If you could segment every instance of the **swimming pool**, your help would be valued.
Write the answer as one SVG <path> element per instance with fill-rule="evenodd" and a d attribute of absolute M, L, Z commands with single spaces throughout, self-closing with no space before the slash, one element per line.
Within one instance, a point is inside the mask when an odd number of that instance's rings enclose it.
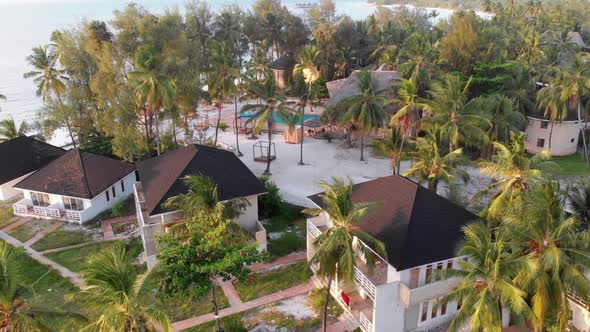
<path fill-rule="evenodd" d="M 318 119 L 318 121 L 321 117 L 321 115 L 317 114 L 305 114 L 304 117 L 304 121 L 306 121 L 310 119 Z M 274 113 L 272 115 L 274 123 L 278 123 L 283 124 L 285 123 L 283 119 L 278 116 L 278 114 Z M 243 112 L 242 114 L 241 112 L 241 117 L 247 119 L 251 117 L 255 113 L 251 112 Z M 298 123 L 300 125 L 301 123 L 301 119 Z"/>

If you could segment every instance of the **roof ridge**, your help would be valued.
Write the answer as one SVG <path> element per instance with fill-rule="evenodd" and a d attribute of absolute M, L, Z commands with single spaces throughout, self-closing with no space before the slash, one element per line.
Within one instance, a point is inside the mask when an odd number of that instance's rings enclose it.
<path fill-rule="evenodd" d="M 83 152 L 77 148 L 75 149 L 77 152 L 81 168 L 82 173 L 82 177 L 85 185 L 85 189 L 89 197 L 92 197 L 92 194 L 90 192 L 90 188 L 86 173 L 86 172 L 82 155 Z"/>

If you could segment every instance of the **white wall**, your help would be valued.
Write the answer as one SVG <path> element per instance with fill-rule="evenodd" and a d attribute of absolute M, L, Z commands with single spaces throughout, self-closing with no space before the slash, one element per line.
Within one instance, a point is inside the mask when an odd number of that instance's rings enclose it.
<path fill-rule="evenodd" d="M 246 230 L 251 233 L 256 232 L 257 228 L 256 224 L 258 220 L 258 198 L 257 194 L 252 196 L 244 197 L 249 203 L 245 210 L 241 211 L 242 214 L 236 219 L 235 218 L 234 222 L 239 225 Z"/>
<path fill-rule="evenodd" d="M 123 193 L 120 182 L 118 181 L 96 196 L 90 201 L 88 205 L 85 204 L 85 210 L 81 213 L 82 223 L 88 222 L 102 212 L 111 209 L 116 204 L 128 198 L 133 192 L 135 180 L 135 173 L 133 172 L 122 179 L 124 183 L 125 190 Z M 112 191 L 113 186 L 115 189 L 116 196 L 113 198 Z M 107 201 L 106 196 L 107 190 L 109 193 L 109 201 Z"/>
<path fill-rule="evenodd" d="M 574 327 L 580 331 L 585 332 L 590 332 L 590 312 L 588 309 L 584 308 L 578 304 L 568 299 L 569 304 L 572 311 L 571 323 Z"/>
<path fill-rule="evenodd" d="M 13 186 L 31 174 L 32 173 L 29 173 L 5 183 L 0 185 L 0 201 L 8 201 L 13 199 L 22 194 L 22 190 L 13 188 Z"/>
<path fill-rule="evenodd" d="M 528 124 L 525 131 L 526 149 L 529 153 L 536 153 L 545 150 L 549 150 L 549 139 L 552 123 L 553 125 L 553 129 L 551 137 L 551 151 L 549 151 L 551 155 L 558 156 L 570 155 L 576 153 L 580 129 L 579 121 L 569 121 L 553 122 L 549 121 L 547 128 L 541 128 L 541 124 L 545 121 L 537 118 L 528 117 Z M 538 147 L 537 145 L 538 139 L 545 139 L 544 147 Z"/>
<path fill-rule="evenodd" d="M 406 309 L 399 301 L 399 283 L 394 283 L 377 286 L 374 304 L 374 311 L 373 322 L 375 331 L 404 331 L 405 313 Z"/>

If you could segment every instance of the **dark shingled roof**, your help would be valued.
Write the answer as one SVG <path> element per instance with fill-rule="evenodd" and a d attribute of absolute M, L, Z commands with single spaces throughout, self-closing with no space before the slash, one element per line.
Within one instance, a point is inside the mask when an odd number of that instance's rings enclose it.
<path fill-rule="evenodd" d="M 82 152 L 77 149 L 73 149 L 68 151 L 62 156 L 37 171 L 14 186 L 18 188 L 54 194 L 89 199 L 94 197 L 135 170 L 134 164 L 111 158 L 87 152 Z"/>
<path fill-rule="evenodd" d="M 359 226 L 364 231 L 377 238 L 385 244 L 389 263 L 399 271 L 422 265 L 455 257 L 456 246 L 463 236 L 462 227 L 477 218 L 474 214 L 456 205 L 431 191 L 408 179 L 400 176 L 389 176 L 354 185 L 352 198 L 354 202 L 382 202 Z M 321 207 L 324 203 L 319 193 L 308 197 L 316 204 Z"/>
<path fill-rule="evenodd" d="M 3 156 L 0 165 L 0 184 L 5 183 L 32 172 L 44 166 L 65 153 L 65 150 L 47 143 L 39 141 L 31 137 L 24 136 L 0 143 L 0 155 Z"/>
<path fill-rule="evenodd" d="M 284 54 L 269 64 L 268 67 L 273 70 L 287 70 L 292 69 L 295 65 L 295 61 L 289 56 L 285 54 Z"/>
<path fill-rule="evenodd" d="M 146 202 L 146 208 L 149 215 L 159 214 L 168 211 L 162 206 L 167 199 L 187 192 L 188 188 L 182 179 L 186 175 L 201 175 L 209 177 L 217 184 L 219 197 L 221 201 L 265 193 L 266 189 L 264 185 L 242 162 L 235 154 L 229 151 L 198 145 L 190 145 L 169 152 L 163 155 L 138 163 L 137 166 Z"/>

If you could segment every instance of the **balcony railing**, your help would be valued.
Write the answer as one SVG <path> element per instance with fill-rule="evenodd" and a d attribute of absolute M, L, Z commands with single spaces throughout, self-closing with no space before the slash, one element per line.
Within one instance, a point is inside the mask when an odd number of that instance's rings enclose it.
<path fill-rule="evenodd" d="M 571 290 L 568 290 L 567 293 L 569 299 L 586 309 L 590 311 L 590 303 L 588 300 L 581 297 L 578 294 Z"/>
<path fill-rule="evenodd" d="M 416 288 L 411 289 L 404 283 L 399 283 L 399 298 L 401 303 L 407 308 L 433 298 L 437 298 L 445 295 L 452 291 L 460 282 L 460 278 L 456 277 L 441 280 Z"/>
<path fill-rule="evenodd" d="M 68 210 L 66 210 L 66 218 L 69 220 L 75 220 L 79 221 L 81 220 L 81 216 L 80 211 Z"/>
<path fill-rule="evenodd" d="M 359 322 L 361 329 L 365 332 L 374 332 L 374 327 L 372 322 L 365 316 L 363 312 L 360 312 Z"/>
<path fill-rule="evenodd" d="M 308 219 L 307 222 L 307 229 L 310 234 L 315 238 L 319 237 L 322 233 L 319 229 L 319 228 L 315 226 L 315 225 L 312 221 L 312 219 Z"/>
<path fill-rule="evenodd" d="M 356 267 L 354 267 L 354 279 L 356 284 L 361 286 L 367 293 L 372 300 L 375 300 L 376 287 L 369 279 L 365 274 Z"/>
<path fill-rule="evenodd" d="M 71 210 L 65 210 L 58 204 L 53 204 L 47 207 L 43 206 L 39 206 L 33 205 L 31 201 L 26 199 L 23 199 L 13 204 L 13 210 L 16 215 L 25 216 L 42 217 L 47 218 L 51 218 L 59 220 L 74 221 L 81 221 L 81 211 Z"/>

